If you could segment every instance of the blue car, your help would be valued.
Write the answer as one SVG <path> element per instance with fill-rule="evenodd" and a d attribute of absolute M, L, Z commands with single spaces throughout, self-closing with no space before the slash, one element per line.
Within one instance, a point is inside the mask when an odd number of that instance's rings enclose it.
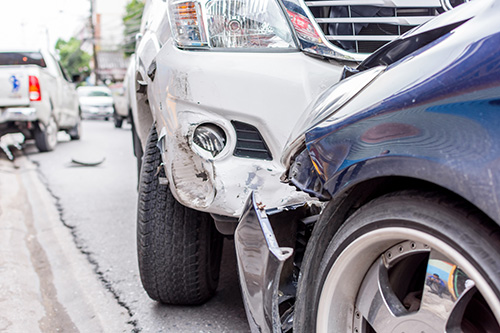
<path fill-rule="evenodd" d="M 249 322 L 253 331 L 336 332 L 500 332 L 500 1 L 478 0 L 460 6 L 413 30 L 380 49 L 356 68 L 344 70 L 345 79 L 329 89 L 310 106 L 295 129 L 281 161 L 289 168 L 282 180 L 311 195 L 311 202 L 297 206 L 270 208 L 258 200 L 258 192 L 250 198 L 235 235 L 241 283 Z"/>

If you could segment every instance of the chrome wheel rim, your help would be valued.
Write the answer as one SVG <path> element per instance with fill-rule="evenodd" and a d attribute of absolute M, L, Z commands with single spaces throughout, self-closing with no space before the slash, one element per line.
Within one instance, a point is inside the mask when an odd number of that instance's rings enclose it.
<path fill-rule="evenodd" d="M 443 241 L 429 234 L 408 228 L 392 227 L 369 232 L 358 238 L 344 249 L 330 269 L 321 291 L 317 317 L 317 332 L 421 332 L 436 332 L 451 331 L 461 324 L 461 316 L 471 298 L 478 293 L 484 298 L 485 302 L 493 314 L 494 326 L 500 321 L 500 302 L 484 277 L 461 253 Z M 388 279 L 388 271 L 402 261 L 414 255 L 426 256 L 428 261 L 422 281 L 423 286 L 420 302 L 409 299 L 410 309 L 402 304 L 407 301 L 398 298 Z M 452 295 L 445 294 L 445 289 L 437 288 L 433 282 L 426 283 L 428 277 L 437 271 L 436 266 L 443 265 L 443 262 L 450 263 L 466 276 L 462 279 L 463 285 L 457 287 Z"/>

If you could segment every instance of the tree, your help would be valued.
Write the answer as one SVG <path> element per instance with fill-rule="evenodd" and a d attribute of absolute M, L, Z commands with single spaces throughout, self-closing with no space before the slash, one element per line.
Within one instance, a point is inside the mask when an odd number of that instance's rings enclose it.
<path fill-rule="evenodd" d="M 84 76 L 88 76 L 90 73 L 90 67 L 89 63 L 92 56 L 80 49 L 81 41 L 73 37 L 69 41 L 65 41 L 59 38 L 55 47 L 59 52 L 60 60 L 64 68 L 68 71 L 71 76 L 77 75 Z"/>
<path fill-rule="evenodd" d="M 136 42 L 135 37 L 140 30 L 141 21 L 144 7 L 144 2 L 137 0 L 131 0 L 126 6 L 126 13 L 123 18 L 123 22 L 125 27 L 124 32 L 124 53 L 128 56 L 135 52 L 135 46 Z"/>

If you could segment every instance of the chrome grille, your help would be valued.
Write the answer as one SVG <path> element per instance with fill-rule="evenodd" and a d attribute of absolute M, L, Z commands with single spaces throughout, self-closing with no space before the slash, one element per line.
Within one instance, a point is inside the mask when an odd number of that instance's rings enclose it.
<path fill-rule="evenodd" d="M 349 0 L 327 0 L 323 1 L 306 1 L 305 3 L 314 17 L 315 21 L 321 29 L 328 42 L 348 52 L 357 53 L 370 53 L 418 25 L 445 11 L 449 7 L 458 5 L 468 0 Z"/>

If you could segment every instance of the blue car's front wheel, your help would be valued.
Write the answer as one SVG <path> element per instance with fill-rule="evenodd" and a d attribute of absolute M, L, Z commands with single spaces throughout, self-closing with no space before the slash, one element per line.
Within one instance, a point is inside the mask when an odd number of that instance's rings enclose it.
<path fill-rule="evenodd" d="M 294 331 L 305 332 L 500 332 L 500 242 L 498 236 L 499 227 L 472 207 L 462 202 L 440 195 L 406 191 L 386 195 L 368 203 L 352 214 L 337 231 L 322 253 L 317 274 L 308 274 L 306 280 L 299 281 L 299 292 L 297 304 L 297 318 L 307 318 L 304 322 L 295 322 Z"/>

